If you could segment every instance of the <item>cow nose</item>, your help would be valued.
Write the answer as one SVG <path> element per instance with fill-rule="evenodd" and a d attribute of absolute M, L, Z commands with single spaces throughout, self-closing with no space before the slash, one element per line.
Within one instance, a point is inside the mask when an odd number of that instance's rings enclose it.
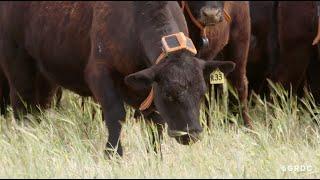
<path fill-rule="evenodd" d="M 191 145 L 195 143 L 201 139 L 200 133 L 203 131 L 202 128 L 197 128 L 195 129 L 185 129 L 185 132 L 189 132 L 188 133 L 181 135 L 173 137 L 177 140 L 177 142 L 183 145 Z"/>
<path fill-rule="evenodd" d="M 206 26 L 207 25 L 215 24 L 221 22 L 223 17 L 222 14 L 222 9 L 220 8 L 203 8 L 202 10 L 201 8 L 201 13 L 205 22 Z"/>
<path fill-rule="evenodd" d="M 186 135 L 192 135 L 196 136 L 200 134 L 203 130 L 203 129 L 200 125 L 198 128 L 198 126 L 194 128 L 185 128 L 181 130 L 174 130 L 168 129 L 168 133 L 170 137 L 178 137 Z"/>

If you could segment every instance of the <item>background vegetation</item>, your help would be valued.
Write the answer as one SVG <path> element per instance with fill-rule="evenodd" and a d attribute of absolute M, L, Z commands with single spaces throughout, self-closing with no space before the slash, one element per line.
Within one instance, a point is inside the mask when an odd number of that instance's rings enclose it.
<path fill-rule="evenodd" d="M 269 101 L 260 98 L 253 95 L 250 100 L 250 115 L 254 123 L 254 131 L 244 128 L 240 114 L 230 113 L 226 105 L 228 99 L 226 94 L 219 98 L 207 97 L 211 102 L 209 119 L 211 123 L 210 129 L 205 126 L 202 140 L 191 146 L 182 146 L 165 134 L 162 146 L 163 159 L 153 153 L 147 153 L 147 148 L 150 144 L 145 124 L 133 118 L 134 110 L 128 107 L 126 121 L 123 125 L 122 142 L 124 149 L 124 158 L 118 158 L 106 159 L 103 152 L 107 137 L 107 131 L 101 117 L 101 112 L 99 106 L 91 101 L 86 103 L 84 113 L 81 107 L 81 100 L 79 96 L 67 91 L 64 92 L 61 106 L 44 111 L 37 115 L 28 115 L 24 121 L 15 121 L 12 115 L 12 111 L 5 117 L 0 118 L 0 178 L 155 178 L 275 178 L 293 178 L 320 177 L 320 138 L 318 122 L 320 122 L 320 108 L 316 106 L 311 95 L 306 93 L 306 97 L 302 99 L 297 98 L 277 87 L 273 86 L 273 92 Z M 205 107 L 201 108 L 201 121 L 205 122 Z M 96 109 L 97 113 L 93 119 L 91 115 L 92 109 Z"/>

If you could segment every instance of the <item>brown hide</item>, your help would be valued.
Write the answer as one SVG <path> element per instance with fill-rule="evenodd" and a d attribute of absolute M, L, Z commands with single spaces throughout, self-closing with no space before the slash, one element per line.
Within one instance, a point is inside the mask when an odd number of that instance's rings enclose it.
<path fill-rule="evenodd" d="M 278 2 L 251 2 L 252 34 L 256 42 L 251 42 L 249 57 L 248 73 L 249 83 L 251 88 L 260 94 L 264 94 L 269 92 L 267 88 L 267 78 L 284 86 L 285 89 L 290 90 L 291 87 L 294 93 L 303 94 L 302 90 L 307 79 L 312 91 L 316 96 L 319 83 L 316 73 L 317 69 L 320 67 L 317 63 L 318 54 L 317 51 L 317 46 L 312 46 L 312 41 L 316 34 L 317 24 L 316 3 L 311 1 L 298 2 L 286 1 L 280 1 Z"/>

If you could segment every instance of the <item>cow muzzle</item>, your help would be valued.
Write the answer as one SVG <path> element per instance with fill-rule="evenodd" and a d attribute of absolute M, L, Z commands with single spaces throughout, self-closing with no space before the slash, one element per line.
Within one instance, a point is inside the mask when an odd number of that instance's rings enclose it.
<path fill-rule="evenodd" d="M 202 131 L 202 129 L 200 130 L 196 130 L 182 131 L 172 130 L 168 130 L 168 135 L 171 137 L 175 138 L 179 144 L 186 145 L 191 145 L 193 144 L 201 139 L 200 135 Z"/>
<path fill-rule="evenodd" d="M 200 20 L 199 20 L 203 25 L 207 26 L 211 26 L 219 23 L 223 21 L 223 9 L 221 8 L 213 8 L 203 7 L 200 11 Z"/>

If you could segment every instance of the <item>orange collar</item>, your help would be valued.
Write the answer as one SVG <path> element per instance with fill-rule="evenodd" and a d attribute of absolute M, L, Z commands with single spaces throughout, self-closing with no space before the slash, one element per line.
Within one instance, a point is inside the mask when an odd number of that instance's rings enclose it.
<path fill-rule="evenodd" d="M 151 105 L 153 101 L 154 97 L 154 92 L 153 87 L 152 87 L 150 92 L 146 99 L 142 102 L 139 108 L 140 112 L 141 111 L 148 109 Z M 159 56 L 157 59 L 155 64 L 157 64 L 161 62 L 161 60 L 162 60 L 168 55 L 163 51 Z"/>
<path fill-rule="evenodd" d="M 158 57 L 155 63 L 156 64 L 160 63 L 168 54 L 184 49 L 188 50 L 190 52 L 194 55 L 197 54 L 197 51 L 191 39 L 185 36 L 183 32 L 178 32 L 180 33 L 173 34 L 166 36 L 162 37 L 161 43 L 162 41 L 163 50 L 161 54 Z M 153 101 L 154 97 L 154 91 L 153 86 L 148 96 L 141 104 L 139 108 L 140 112 L 141 111 L 148 109 L 151 105 Z M 169 43 L 173 41 L 178 44 L 175 45 Z"/>

